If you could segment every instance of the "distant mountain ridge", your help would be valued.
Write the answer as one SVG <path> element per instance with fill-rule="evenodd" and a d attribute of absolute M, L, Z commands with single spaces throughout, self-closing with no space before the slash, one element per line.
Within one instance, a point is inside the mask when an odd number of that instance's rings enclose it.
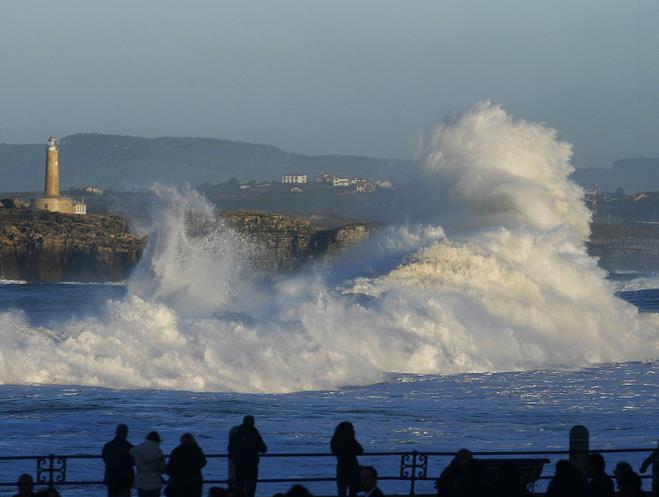
<path fill-rule="evenodd" d="M 218 139 L 174 137 L 148 138 L 90 133 L 81 133 L 63 137 L 60 141 L 60 164 L 63 189 L 91 184 L 107 188 L 120 189 L 150 185 L 155 182 L 177 185 L 187 182 L 193 185 L 223 182 L 235 177 L 244 182 L 251 179 L 279 180 L 281 174 L 300 173 L 315 176 L 326 172 L 344 176 L 364 176 L 370 179 L 387 179 L 408 162 L 403 160 L 341 155 L 307 155 L 289 152 L 274 146 Z M 43 187 L 45 136 L 43 144 L 30 144 L 22 145 L 0 144 L 0 191 L 40 191 Z"/>
<path fill-rule="evenodd" d="M 572 175 L 573 180 L 584 187 L 597 183 L 599 191 L 608 191 L 612 192 L 619 188 L 627 192 L 654 191 L 659 191 L 659 158 L 630 158 L 616 161 L 612 169 L 598 168 L 585 168 L 577 169 Z"/>

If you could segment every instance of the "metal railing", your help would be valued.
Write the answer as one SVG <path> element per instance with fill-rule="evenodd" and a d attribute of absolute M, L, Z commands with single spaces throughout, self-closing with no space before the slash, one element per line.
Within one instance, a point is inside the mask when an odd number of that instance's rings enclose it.
<path fill-rule="evenodd" d="M 35 484 L 47 486 L 74 486 L 78 487 L 99 486 L 103 484 L 102 479 L 90 477 L 90 475 L 102 476 L 102 463 L 100 455 L 84 454 L 51 454 L 27 456 L 0 456 L 0 466 L 3 470 L 1 474 L 8 474 L 7 466 L 17 466 L 22 462 L 31 464 L 34 469 Z M 379 460 L 378 466 L 385 469 L 379 479 L 386 481 L 399 481 L 409 485 L 409 495 L 415 495 L 417 491 L 417 483 L 436 480 L 441 470 L 454 455 L 454 451 L 414 451 L 403 451 L 367 452 L 360 456 L 361 460 Z M 523 459 L 532 456 L 544 456 L 553 462 L 558 459 L 578 455 L 574 450 L 536 450 L 510 451 L 473 451 L 474 456 L 481 459 L 490 458 Z M 295 461 L 307 462 L 324 458 L 331 460 L 327 467 L 333 469 L 334 457 L 331 453 L 274 453 L 261 456 L 266 461 L 272 459 L 290 459 L 293 464 L 285 467 L 301 468 Z M 336 480 L 333 473 L 319 476 L 285 476 L 274 478 L 259 478 L 258 483 L 303 483 L 332 482 Z M 587 452 L 596 452 L 604 454 L 650 454 L 655 448 L 623 448 L 591 449 Z M 206 454 L 209 463 L 203 471 L 217 475 L 221 473 L 220 461 L 228 462 L 228 454 Z M 229 479 L 223 478 L 211 477 L 205 480 L 204 484 L 227 484 Z M 96 460 L 96 468 L 80 468 L 78 462 L 86 461 Z M 12 481 L 0 480 L 0 487 L 14 486 L 16 482 L 15 477 Z M 537 480 L 547 480 L 552 476 L 541 475 Z M 17 477 L 19 472 L 31 472 L 27 470 L 12 473 Z M 83 478 L 75 477 L 82 472 Z M 69 473 L 76 473 L 71 478 Z M 398 471 L 394 473 L 396 466 Z"/>

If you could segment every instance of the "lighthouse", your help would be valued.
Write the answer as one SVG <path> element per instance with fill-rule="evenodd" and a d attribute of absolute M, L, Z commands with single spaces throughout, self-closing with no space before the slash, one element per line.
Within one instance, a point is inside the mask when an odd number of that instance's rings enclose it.
<path fill-rule="evenodd" d="M 33 201 L 33 207 L 37 209 L 70 214 L 86 214 L 86 204 L 83 202 L 78 202 L 69 197 L 64 197 L 60 195 L 59 151 L 56 138 L 51 135 L 46 146 L 46 164 L 44 188 L 44 196 Z"/>
<path fill-rule="evenodd" d="M 59 161 L 59 152 L 55 137 L 51 136 L 48 141 L 46 149 L 46 169 L 45 178 L 44 197 L 48 198 L 59 197 L 60 195 Z"/>

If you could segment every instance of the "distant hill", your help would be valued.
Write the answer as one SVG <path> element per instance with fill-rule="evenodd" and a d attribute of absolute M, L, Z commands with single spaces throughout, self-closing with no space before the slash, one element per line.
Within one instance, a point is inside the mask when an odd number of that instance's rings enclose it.
<path fill-rule="evenodd" d="M 63 188 L 92 184 L 107 188 L 118 189 L 149 185 L 157 181 L 166 184 L 178 185 L 188 182 L 192 185 L 223 182 L 235 177 L 244 182 L 251 179 L 278 180 L 282 174 L 299 173 L 316 176 L 326 172 L 344 176 L 363 176 L 372 179 L 389 179 L 396 170 L 406 163 L 401 160 L 341 155 L 323 155 L 313 156 L 288 152 L 274 146 L 207 138 L 145 138 L 98 134 L 74 134 L 60 139 L 60 163 Z M 45 138 L 44 143 L 22 145 L 0 144 L 0 192 L 17 191 L 33 191 L 42 189 L 45 157 Z"/>
<path fill-rule="evenodd" d="M 589 186 L 597 182 L 599 191 L 608 191 L 612 192 L 619 188 L 627 192 L 654 191 L 659 191 L 659 158 L 631 158 L 616 161 L 612 169 L 598 168 L 587 168 L 577 169 L 571 177 L 574 181 L 583 186 Z"/>

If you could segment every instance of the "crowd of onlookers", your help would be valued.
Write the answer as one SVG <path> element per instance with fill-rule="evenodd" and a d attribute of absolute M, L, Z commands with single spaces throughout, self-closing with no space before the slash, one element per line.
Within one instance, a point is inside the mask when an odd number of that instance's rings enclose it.
<path fill-rule="evenodd" d="M 134 446 L 128 440 L 128 425 L 118 424 L 114 439 L 103 445 L 102 456 L 105 466 L 104 482 L 107 488 L 108 497 L 130 497 L 133 487 L 137 490 L 138 497 L 160 497 L 162 491 L 166 497 L 202 497 L 204 481 L 202 471 L 208 461 L 192 434 L 184 433 L 180 438 L 180 444 L 171 453 L 167 461 L 160 447 L 161 439 L 157 431 L 149 432 L 142 443 Z M 565 459 L 556 462 L 555 473 L 547 488 L 546 497 L 638 497 L 643 495 L 641 478 L 627 462 L 618 463 L 611 478 L 607 473 L 604 458 L 598 453 L 591 453 L 585 457 L 585 467 L 577 468 Z M 495 479 L 484 478 L 482 459 L 475 458 L 468 449 L 460 449 L 436 481 L 437 497 L 526 497 L 532 495 L 514 460 L 505 461 L 498 467 Z M 245 416 L 242 423 L 230 430 L 228 448 L 229 463 L 228 488 L 215 486 L 209 489 L 206 497 L 255 497 L 260 455 L 267 452 L 267 446 L 256 427 L 253 416 Z M 336 472 L 337 497 L 355 497 L 362 491 L 364 497 L 385 497 L 378 486 L 378 472 L 373 466 L 360 466 L 358 456 L 365 452 L 356 438 L 353 425 L 348 421 L 337 425 L 329 446 L 337 461 Z M 14 497 L 60 497 L 58 491 L 51 487 L 35 494 L 33 477 L 23 473 L 18 480 L 18 492 Z M 653 466 L 653 490 L 657 493 L 659 480 L 659 448 L 641 464 L 640 472 L 645 472 L 649 466 Z M 311 493 L 302 485 L 293 485 L 286 494 L 277 494 L 273 497 L 311 497 Z"/>
<path fill-rule="evenodd" d="M 612 479 L 606 472 L 605 460 L 600 453 L 589 453 L 585 459 L 585 472 L 577 468 L 567 460 L 561 460 L 556 463 L 554 476 L 549 482 L 546 493 L 547 497 L 637 497 L 644 495 L 641 478 L 627 462 L 618 462 Z M 474 457 L 468 449 L 461 449 L 443 472 L 436 483 L 438 497 L 528 497 L 532 495 L 514 462 L 508 461 L 502 465 L 493 482 L 485 482 L 481 470 L 482 462 Z M 656 469 L 659 464 L 659 449 L 644 461 L 640 469 L 643 473 L 651 463 L 654 472 L 653 491 L 657 491 Z"/>

